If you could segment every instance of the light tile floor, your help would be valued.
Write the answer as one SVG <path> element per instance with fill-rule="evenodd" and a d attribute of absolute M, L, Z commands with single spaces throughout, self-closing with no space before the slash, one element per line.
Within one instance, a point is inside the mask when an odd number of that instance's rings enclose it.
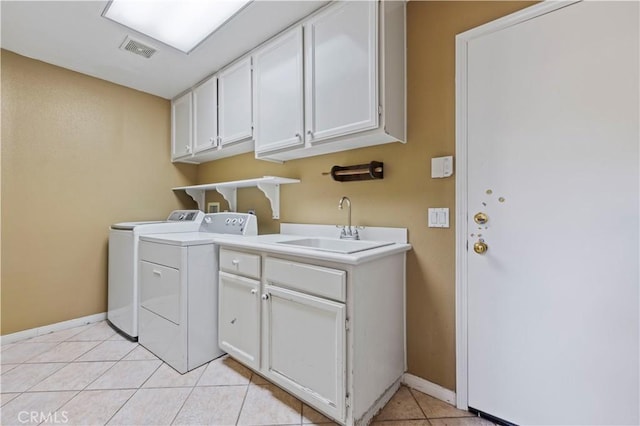
<path fill-rule="evenodd" d="M 297 399 L 226 356 L 213 361 L 182 376 L 137 343 L 129 342 L 116 333 L 104 321 L 4 345 L 0 349 L 1 370 L 0 381 L 1 398 L 0 425 L 64 424 L 73 425 L 289 425 L 332 424 L 330 420 Z M 417 391 L 402 386 L 391 400 L 373 420 L 373 424 L 388 426 L 472 426 L 493 424 Z"/>

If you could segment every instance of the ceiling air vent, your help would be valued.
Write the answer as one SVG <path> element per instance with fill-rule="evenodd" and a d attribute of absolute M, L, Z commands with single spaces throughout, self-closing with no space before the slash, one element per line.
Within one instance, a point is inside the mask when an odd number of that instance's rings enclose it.
<path fill-rule="evenodd" d="M 123 42 L 120 47 L 121 50 L 125 50 L 138 55 L 148 58 L 155 54 L 157 50 L 127 36 Z"/>

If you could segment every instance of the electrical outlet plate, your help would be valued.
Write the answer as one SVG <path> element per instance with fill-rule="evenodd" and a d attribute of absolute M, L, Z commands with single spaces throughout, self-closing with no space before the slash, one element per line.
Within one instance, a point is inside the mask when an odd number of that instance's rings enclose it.
<path fill-rule="evenodd" d="M 453 156 L 446 156 L 442 157 L 432 158 L 431 163 L 431 178 L 442 178 L 449 177 L 453 175 Z"/>
<path fill-rule="evenodd" d="M 449 228 L 449 208 L 428 208 L 428 227 L 433 228 Z"/>

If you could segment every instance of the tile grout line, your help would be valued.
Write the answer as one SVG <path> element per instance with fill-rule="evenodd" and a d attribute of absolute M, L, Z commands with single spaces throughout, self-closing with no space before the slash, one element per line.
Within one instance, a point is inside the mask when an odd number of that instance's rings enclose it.
<path fill-rule="evenodd" d="M 113 414 L 104 424 L 106 426 L 122 409 L 138 392 L 143 386 L 158 370 L 161 366 L 162 366 L 163 362 L 160 362 L 160 363 L 152 373 L 138 386 L 127 400 L 122 403 L 122 404 Z M 140 345 L 139 342 L 138 345 Z"/>
<path fill-rule="evenodd" d="M 237 417 L 235 424 L 237 426 L 239 425 L 239 422 L 247 397 L 252 378 L 255 373 L 252 372 L 250 378 L 249 376 L 249 381 L 247 385 L 246 386 L 245 394 L 239 411 Z"/>
<path fill-rule="evenodd" d="M 415 396 L 411 388 L 407 387 L 408 390 L 413 400 L 416 404 L 422 413 L 425 419 L 429 420 L 429 418 Z M 430 424 L 431 424 L 430 420 L 429 423 Z"/>
<path fill-rule="evenodd" d="M 202 371 L 197 379 L 191 388 L 191 390 L 186 397 L 177 411 L 172 420 L 172 421 L 168 424 L 173 425 L 177 419 L 181 411 L 182 411 L 188 400 L 193 393 L 197 385 L 201 379 L 205 372 L 209 367 L 210 363 L 207 363 L 205 368 L 202 369 Z"/>
<path fill-rule="evenodd" d="M 35 387 L 55 374 L 70 364 L 69 362 L 65 363 L 60 362 L 60 364 L 67 364 L 52 372 L 48 375 L 44 377 L 30 387 L 29 387 L 22 392 L 20 393 L 30 393 L 29 391 Z M 25 364 L 20 364 L 23 365 Z"/>
<path fill-rule="evenodd" d="M 75 392 L 75 394 L 70 397 L 70 398 L 63 402 L 54 410 L 53 411 L 54 413 L 61 409 L 64 406 L 70 401 L 80 394 L 80 391 L 59 391 L 62 392 Z M 38 424 L 41 425 L 45 422 L 43 421 Z"/>
<path fill-rule="evenodd" d="M 113 365 L 105 370 L 105 371 L 93 380 L 91 381 L 80 390 L 75 390 L 76 394 L 62 404 L 58 409 L 58 410 L 82 393 L 84 392 L 88 392 L 87 388 L 105 374 L 109 371 L 114 368 L 116 364 L 131 352 L 134 348 L 133 348 L 123 356 L 120 360 L 112 361 L 86 361 L 89 362 L 113 362 Z M 95 348 L 104 342 L 109 341 L 108 340 L 97 341 L 101 343 L 99 343 L 77 357 L 72 361 L 67 363 L 67 366 L 74 363 L 85 362 L 83 361 L 77 361 L 77 359 Z M 116 412 L 117 413 L 128 401 L 136 393 L 138 389 L 136 389 L 129 399 L 126 400 Z M 66 367 L 66 366 L 55 371 L 52 375 L 56 373 Z M 56 392 L 67 392 L 70 390 L 59 390 Z M 63 342 L 70 342 L 72 341 L 66 340 Z M 110 421 L 113 416 L 107 420 Z M 44 379 L 42 381 L 38 382 L 39 385 Z M 37 384 L 31 387 L 37 386 L 37 385 Z"/>
<path fill-rule="evenodd" d="M 180 413 L 183 409 L 191 395 L 192 395 L 196 387 L 195 383 L 191 388 L 190 392 L 188 394 L 177 411 L 172 420 L 169 424 L 170 425 L 174 425 Z M 169 389 L 171 388 L 166 388 Z"/>

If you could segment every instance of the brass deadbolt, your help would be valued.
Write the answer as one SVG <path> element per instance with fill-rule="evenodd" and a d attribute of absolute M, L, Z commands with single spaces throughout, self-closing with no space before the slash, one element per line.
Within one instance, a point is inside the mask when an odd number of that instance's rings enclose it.
<path fill-rule="evenodd" d="M 485 254 L 488 249 L 488 245 L 482 241 L 479 241 L 473 244 L 475 245 L 473 246 L 474 250 L 477 254 Z"/>
<path fill-rule="evenodd" d="M 478 224 L 482 225 L 488 222 L 488 217 L 485 213 L 481 212 L 479 212 L 474 215 L 474 221 Z"/>

